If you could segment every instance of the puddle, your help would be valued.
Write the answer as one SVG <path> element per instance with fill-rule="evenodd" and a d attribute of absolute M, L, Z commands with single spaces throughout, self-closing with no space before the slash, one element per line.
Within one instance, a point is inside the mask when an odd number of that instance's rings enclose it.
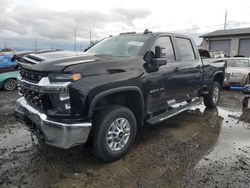
<path fill-rule="evenodd" d="M 145 127 L 138 131 L 138 135 L 134 145 L 128 154 L 116 162 L 110 163 L 103 163 L 97 160 L 85 149 L 81 152 L 72 153 L 54 148 L 31 144 L 30 135 L 28 132 L 12 119 L 8 119 L 8 116 L 2 118 L 2 132 L 0 132 L 0 143 L 2 151 L 0 149 L 0 186 L 7 187 L 91 187 L 217 187 L 249 187 L 250 183 L 250 160 L 249 156 L 250 150 L 250 144 L 249 140 L 250 136 L 250 111 L 246 110 L 242 110 L 242 95 L 238 92 L 231 92 L 225 91 L 223 93 L 219 107 L 215 109 L 207 109 L 202 105 L 194 107 L 190 110 L 172 118 L 158 125 Z M 6 122 L 13 122 L 10 127 Z M 9 127 L 10 131 L 6 131 L 5 127 Z"/>
<path fill-rule="evenodd" d="M 225 93 L 219 106 L 218 107 L 218 115 L 223 118 L 220 130 L 219 135 L 218 141 L 216 143 L 207 154 L 203 156 L 201 160 L 198 161 L 193 170 L 189 170 L 186 179 L 186 183 L 187 187 L 190 187 L 200 185 L 204 187 L 250 187 L 250 142 L 249 143 L 250 136 L 250 110 L 248 109 L 242 108 L 242 97 L 241 93 L 231 93 L 227 92 L 229 93 Z"/>
<path fill-rule="evenodd" d="M 221 161 L 226 162 L 226 159 L 230 158 L 230 160 L 235 160 L 235 156 L 237 156 L 245 152 L 250 152 L 249 148 L 250 144 L 249 142 L 250 134 L 250 122 L 245 122 L 241 120 L 241 117 L 250 116 L 250 111 L 246 110 L 247 109 L 242 109 L 242 106 L 237 106 L 240 102 L 242 96 L 238 94 L 239 96 L 238 100 L 228 101 L 226 108 L 223 104 L 218 107 L 218 115 L 224 118 L 221 127 L 219 139 L 216 145 L 210 153 L 206 157 L 205 155 L 206 160 L 202 160 L 197 166 L 202 165 L 209 164 L 214 161 Z M 210 159 L 209 161 L 206 159 Z M 232 102 L 234 105 L 233 107 Z"/>

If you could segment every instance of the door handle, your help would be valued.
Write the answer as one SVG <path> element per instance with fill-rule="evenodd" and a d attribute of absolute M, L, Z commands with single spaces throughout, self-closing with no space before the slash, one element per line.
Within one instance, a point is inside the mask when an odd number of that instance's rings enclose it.
<path fill-rule="evenodd" d="M 179 68 L 177 66 L 174 70 L 175 72 L 179 71 Z"/>

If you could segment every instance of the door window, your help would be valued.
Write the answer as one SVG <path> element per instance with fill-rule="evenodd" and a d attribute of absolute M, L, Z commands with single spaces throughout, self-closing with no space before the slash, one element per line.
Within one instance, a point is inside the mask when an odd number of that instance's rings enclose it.
<path fill-rule="evenodd" d="M 172 44 L 170 37 L 161 37 L 157 39 L 152 47 L 151 51 L 155 54 L 155 46 L 160 46 L 161 48 L 165 48 L 166 56 L 169 62 L 171 62 L 175 60 L 174 52 Z"/>
<path fill-rule="evenodd" d="M 195 57 L 192 45 L 190 40 L 185 38 L 176 37 L 176 41 L 178 46 L 180 55 L 182 60 L 195 60 Z"/>

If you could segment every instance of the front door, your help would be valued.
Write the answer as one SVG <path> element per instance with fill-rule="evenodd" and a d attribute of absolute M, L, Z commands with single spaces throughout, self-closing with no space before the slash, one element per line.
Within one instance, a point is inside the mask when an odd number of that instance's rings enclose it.
<path fill-rule="evenodd" d="M 154 43 L 150 49 L 154 55 L 155 53 L 155 46 L 160 46 L 161 48 L 165 48 L 166 52 L 166 55 L 168 59 L 168 63 L 166 65 L 160 66 L 158 71 L 150 73 L 148 73 L 145 77 L 146 82 L 147 104 L 147 108 L 149 112 L 150 113 L 164 109 L 167 107 L 167 101 L 169 97 L 168 94 L 169 90 L 166 89 L 166 84 L 168 81 L 170 76 L 172 75 L 173 69 L 171 65 L 175 60 L 175 57 L 171 37 L 169 36 L 162 36 L 158 38 L 157 38 Z"/>

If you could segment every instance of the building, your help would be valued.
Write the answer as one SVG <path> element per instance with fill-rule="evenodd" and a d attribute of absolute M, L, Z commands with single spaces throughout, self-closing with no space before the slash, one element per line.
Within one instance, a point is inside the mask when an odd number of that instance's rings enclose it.
<path fill-rule="evenodd" d="M 236 29 L 218 30 L 201 36 L 199 36 L 203 38 L 202 47 L 204 49 L 210 51 L 223 51 L 227 56 L 231 56 L 242 55 L 246 57 L 250 57 L 250 28 L 238 28 L 240 29 Z"/>

